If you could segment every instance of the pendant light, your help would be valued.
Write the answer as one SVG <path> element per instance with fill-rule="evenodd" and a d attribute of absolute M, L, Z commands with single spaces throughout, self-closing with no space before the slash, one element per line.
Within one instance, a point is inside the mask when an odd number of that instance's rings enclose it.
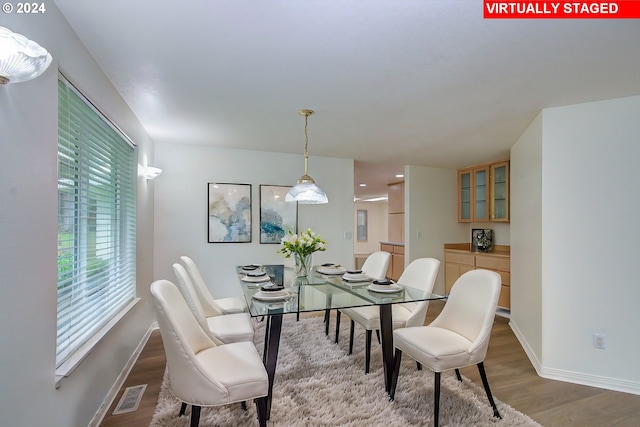
<path fill-rule="evenodd" d="M 0 85 L 27 81 L 35 78 L 42 74 L 48 67 L 52 61 L 51 55 L 43 48 L 35 42 L 30 40 L 25 37 L 6 28 L 0 26 Z"/>
<path fill-rule="evenodd" d="M 308 117 L 314 113 L 314 111 L 309 109 L 303 109 L 298 112 L 305 117 L 305 126 L 304 130 L 305 136 L 304 165 L 304 175 L 298 180 L 296 185 L 288 192 L 285 198 L 285 202 L 297 202 L 301 204 L 323 204 L 328 203 L 328 198 L 324 191 L 316 185 L 314 180 L 308 175 L 308 136 L 307 131 L 308 121 Z"/>

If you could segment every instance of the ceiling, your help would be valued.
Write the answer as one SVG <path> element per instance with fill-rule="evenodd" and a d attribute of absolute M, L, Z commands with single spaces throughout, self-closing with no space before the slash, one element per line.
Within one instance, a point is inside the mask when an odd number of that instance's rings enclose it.
<path fill-rule="evenodd" d="M 54 0 L 72 27 L 155 141 L 180 144 L 206 144 L 223 147 L 293 153 L 302 153 L 304 146 L 304 119 L 297 111 L 309 107 L 317 112 L 309 118 L 309 172 L 313 177 L 313 156 L 355 158 L 355 196 L 365 198 L 386 194 L 386 186 L 406 164 L 456 168 L 508 157 L 510 147 L 543 108 L 640 94 L 640 20 L 484 20 L 481 0 L 418 1 L 414 0 L 193 0 L 186 2 L 159 0 L 120 0 L 100 1 Z"/>

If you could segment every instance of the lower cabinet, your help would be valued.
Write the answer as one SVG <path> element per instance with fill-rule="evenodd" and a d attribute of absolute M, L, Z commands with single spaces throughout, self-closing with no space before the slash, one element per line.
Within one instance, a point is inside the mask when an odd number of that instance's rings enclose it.
<path fill-rule="evenodd" d="M 402 274 L 404 270 L 404 245 L 398 245 L 390 243 L 381 243 L 380 251 L 385 251 L 391 253 L 391 260 L 387 272 L 386 277 L 393 280 L 397 281 Z"/>
<path fill-rule="evenodd" d="M 445 292 L 448 294 L 456 280 L 463 274 L 468 271 L 476 269 L 485 269 L 495 271 L 501 276 L 502 282 L 501 290 L 498 302 L 498 306 L 503 308 L 510 309 L 510 248 L 507 246 L 494 246 L 494 252 L 487 253 L 469 252 L 469 244 L 445 244 L 444 256 L 445 262 Z"/>

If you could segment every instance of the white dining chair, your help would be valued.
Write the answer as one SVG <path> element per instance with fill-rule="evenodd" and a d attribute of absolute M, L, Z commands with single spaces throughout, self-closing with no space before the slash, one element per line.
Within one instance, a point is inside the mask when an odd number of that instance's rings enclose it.
<path fill-rule="evenodd" d="M 189 275 L 200 300 L 207 316 L 216 310 L 226 314 L 239 313 L 248 311 L 246 301 L 240 297 L 214 298 L 210 290 L 207 286 L 195 262 L 189 256 L 181 256 L 180 259 Z"/>
<path fill-rule="evenodd" d="M 394 367 L 389 396 L 394 400 L 402 356 L 406 354 L 435 373 L 434 386 L 434 427 L 439 425 L 439 408 L 441 372 L 454 369 L 458 380 L 463 381 L 458 369 L 476 364 L 495 417 L 501 418 L 491 393 L 484 366 L 484 361 L 488 346 L 501 286 L 501 276 L 493 271 L 478 269 L 467 272 L 458 278 L 453 286 L 443 309 L 433 322 L 426 326 L 409 327 L 395 330 L 393 336 L 395 351 Z"/>
<path fill-rule="evenodd" d="M 187 404 L 192 405 L 190 427 L 198 427 L 202 407 L 213 407 L 251 400 L 255 400 L 260 426 L 267 426 L 267 398 L 269 387 L 268 375 L 261 358 L 252 342 L 242 342 L 223 344 L 213 341 L 197 321 L 178 288 L 168 280 L 159 280 L 152 283 L 151 290 L 156 309 L 158 323 L 165 351 L 171 391 L 175 397 L 183 402 L 181 416 Z"/>
<path fill-rule="evenodd" d="M 242 313 L 224 314 L 219 311 L 212 311 L 205 313 L 204 309 L 191 281 L 190 277 L 184 267 L 178 263 L 173 263 L 173 269 L 178 281 L 178 287 L 197 321 L 204 330 L 210 333 L 212 340 L 218 340 L 222 343 L 226 343 L 246 341 L 253 341 L 254 335 L 253 321 L 248 313 Z"/>
<path fill-rule="evenodd" d="M 345 314 L 350 318 L 350 331 L 349 354 L 352 354 L 354 336 L 355 322 L 364 327 L 366 332 L 365 353 L 365 373 L 369 373 L 370 367 L 371 345 L 372 330 L 380 331 L 380 310 L 378 306 L 366 306 L 338 309 L 336 329 L 336 343 L 338 339 L 341 312 Z M 399 284 L 422 290 L 426 292 L 431 292 L 435 283 L 439 269 L 440 261 L 433 258 L 420 258 L 411 262 L 404 271 L 398 281 Z M 416 326 L 424 326 L 429 300 L 425 301 L 396 304 L 391 305 L 392 313 L 393 329 Z"/>
<path fill-rule="evenodd" d="M 377 251 L 372 253 L 367 257 L 360 270 L 370 278 L 373 280 L 379 280 L 384 279 L 390 263 L 391 261 L 391 253 L 384 251 Z M 328 335 L 330 324 L 330 310 L 326 310 L 324 319 L 325 323 L 325 334 Z M 339 326 L 340 316 L 340 312 L 336 310 L 337 321 Z M 336 336 L 336 344 L 337 342 L 337 334 Z"/>

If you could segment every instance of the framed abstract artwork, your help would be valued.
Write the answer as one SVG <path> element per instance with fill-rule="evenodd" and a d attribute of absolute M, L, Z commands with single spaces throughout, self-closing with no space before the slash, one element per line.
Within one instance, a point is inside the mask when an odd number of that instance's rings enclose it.
<path fill-rule="evenodd" d="M 285 196 L 291 188 L 290 186 L 260 185 L 260 243 L 267 244 L 279 244 L 281 240 L 288 232 L 297 233 L 297 202 L 285 202 Z"/>
<path fill-rule="evenodd" d="M 251 214 L 251 184 L 212 183 L 208 183 L 208 243 L 244 243 L 251 242 L 251 231 L 252 227 Z"/>

